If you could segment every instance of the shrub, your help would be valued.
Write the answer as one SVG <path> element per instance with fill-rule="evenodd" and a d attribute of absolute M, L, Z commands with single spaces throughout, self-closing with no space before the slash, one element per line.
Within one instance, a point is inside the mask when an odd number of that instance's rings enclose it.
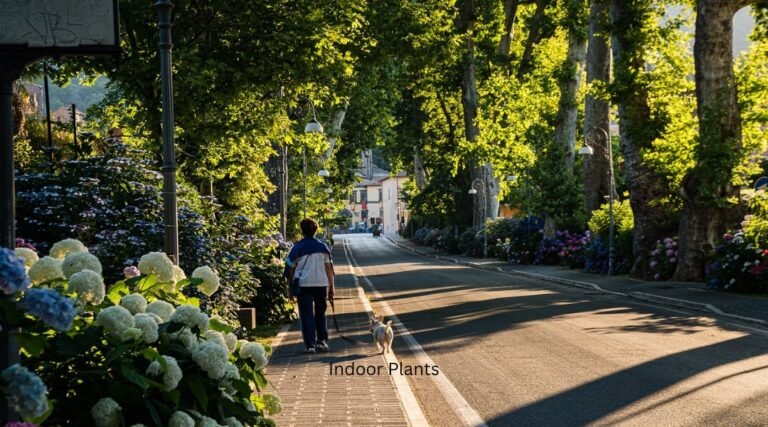
<path fill-rule="evenodd" d="M 707 285 L 712 288 L 737 292 L 765 292 L 768 288 L 768 249 L 762 249 L 746 238 L 743 232 L 739 231 L 733 234 L 728 233 L 723 236 L 714 250 L 711 263 L 707 267 Z"/>
<path fill-rule="evenodd" d="M 483 251 L 482 234 L 482 228 L 478 227 L 473 227 L 464 231 L 460 236 L 458 246 L 459 253 L 462 253 L 468 256 L 482 256 Z"/>
<path fill-rule="evenodd" d="M 649 253 L 650 257 L 649 263 L 654 280 L 667 280 L 673 275 L 677 266 L 677 250 L 678 244 L 676 236 L 675 238 L 666 238 L 656 242 L 656 247 Z"/>
<path fill-rule="evenodd" d="M 631 260 L 633 260 L 633 243 L 634 219 L 629 200 L 614 203 L 615 245 L 615 273 L 627 273 L 631 267 Z M 603 268 L 599 266 L 605 265 L 605 272 L 607 272 L 608 253 L 606 251 L 602 259 L 602 249 L 598 249 L 604 245 L 607 249 L 609 238 L 609 204 L 604 204 L 598 209 L 594 211 L 588 223 L 588 227 L 594 239 L 599 238 L 601 243 L 593 243 L 593 248 L 587 257 L 593 257 L 587 262 L 591 267 L 591 272 Z"/>
<path fill-rule="evenodd" d="M 141 268 L 158 273 L 143 274 L 134 268 L 126 271 L 128 278 L 115 282 L 107 292 L 101 274 L 90 270 L 75 272 L 68 281 L 54 272 L 49 277 L 57 277 L 30 288 L 23 261 L 7 256 L 12 251 L 1 249 L 2 292 L 9 296 L 0 310 L 0 323 L 5 327 L 19 330 L 18 341 L 35 373 L 17 366 L 3 372 L 3 379 L 9 382 L 7 401 L 16 403 L 26 421 L 49 425 L 100 425 L 105 419 L 117 425 L 169 425 L 171 418 L 184 417 L 197 420 L 207 417 L 219 424 L 227 424 L 226 419 L 233 416 L 246 425 L 274 425 L 263 409 L 272 397 L 262 393 L 267 384 L 263 371 L 269 350 L 257 343 L 239 340 L 228 323 L 201 310 L 196 299 L 185 296 L 182 290 L 195 289 L 215 292 L 218 279 L 214 274 L 193 272 L 193 278 L 183 278 L 183 272 L 178 271 L 167 274 L 172 265 L 163 253 L 155 253 L 142 257 Z M 53 257 L 44 257 L 48 269 L 60 268 Z M 82 246 L 67 245 L 82 252 Z M 276 414 L 279 405 L 273 405 Z"/>
<path fill-rule="evenodd" d="M 422 245 L 426 245 L 426 242 L 428 235 L 432 230 L 431 228 L 427 227 L 423 227 L 416 230 L 413 234 L 412 240 L 415 244 Z"/>
<path fill-rule="evenodd" d="M 504 247 L 506 254 L 506 259 L 513 263 L 520 264 L 530 264 L 534 262 L 535 256 L 542 239 L 544 222 L 542 218 L 531 216 L 521 219 L 516 219 L 512 231 L 512 235 L 504 243 Z"/>

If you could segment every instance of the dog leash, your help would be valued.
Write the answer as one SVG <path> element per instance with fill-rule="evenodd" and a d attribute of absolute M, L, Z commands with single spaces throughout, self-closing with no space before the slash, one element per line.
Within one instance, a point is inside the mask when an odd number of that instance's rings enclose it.
<path fill-rule="evenodd" d="M 359 345 L 363 343 L 353 338 L 347 337 L 342 334 L 337 321 L 335 310 L 335 306 L 333 298 L 330 298 L 329 300 L 332 310 L 332 317 L 335 329 L 338 334 L 340 338 L 354 345 Z"/>

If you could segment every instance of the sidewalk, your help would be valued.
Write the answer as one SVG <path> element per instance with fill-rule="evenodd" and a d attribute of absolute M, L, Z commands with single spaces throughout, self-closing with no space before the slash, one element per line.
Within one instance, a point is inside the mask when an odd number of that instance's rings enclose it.
<path fill-rule="evenodd" d="M 387 235 L 390 241 L 417 254 L 428 256 L 478 268 L 514 274 L 565 285 L 589 289 L 600 292 L 612 293 L 661 304 L 708 312 L 728 317 L 768 326 L 768 298 L 719 292 L 708 289 L 701 283 L 665 282 L 661 281 L 650 282 L 633 279 L 626 276 L 611 276 L 592 274 L 557 266 L 523 265 L 515 265 L 495 259 L 476 258 L 444 253 L 429 247 L 419 246 L 399 236 Z"/>
<path fill-rule="evenodd" d="M 274 418 L 278 426 L 302 426 L 320 424 L 327 426 L 404 426 L 409 425 L 392 379 L 387 372 L 385 359 L 377 352 L 368 329 L 368 316 L 360 299 L 354 278 L 340 245 L 335 245 L 334 252 L 336 274 L 336 310 L 339 327 L 345 336 L 360 341 L 361 345 L 353 345 L 341 339 L 333 326 L 330 306 L 328 307 L 329 353 L 305 354 L 299 323 L 292 325 L 276 348 L 265 371 L 267 377 L 271 384 L 269 388 L 282 399 L 283 412 Z M 384 366 L 382 375 L 346 375 L 337 370 L 353 364 L 358 371 Z M 336 374 L 331 374 L 331 365 L 337 367 Z"/>

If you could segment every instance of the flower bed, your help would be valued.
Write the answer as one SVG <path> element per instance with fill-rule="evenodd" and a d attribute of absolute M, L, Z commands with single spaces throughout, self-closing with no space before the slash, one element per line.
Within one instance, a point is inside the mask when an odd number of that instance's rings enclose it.
<path fill-rule="evenodd" d="M 716 246 L 711 263 L 707 266 L 707 285 L 712 288 L 737 292 L 768 292 L 768 249 L 758 247 L 740 231 L 737 232 L 725 234 Z"/>

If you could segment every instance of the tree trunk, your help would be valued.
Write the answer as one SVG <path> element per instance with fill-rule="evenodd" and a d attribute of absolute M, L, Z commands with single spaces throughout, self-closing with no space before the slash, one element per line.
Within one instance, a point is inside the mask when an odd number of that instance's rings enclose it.
<path fill-rule="evenodd" d="M 536 0 L 536 8 L 529 33 L 525 43 L 524 51 L 522 55 L 517 74 L 518 80 L 523 80 L 525 76 L 531 69 L 533 65 L 532 60 L 534 47 L 542 40 L 542 27 L 545 17 L 546 0 Z"/>
<path fill-rule="evenodd" d="M 645 34 L 637 29 L 642 29 L 644 20 L 648 18 L 648 2 L 637 0 L 613 0 L 611 15 L 613 32 L 611 41 L 615 64 L 614 73 L 614 98 L 618 105 L 621 135 L 621 145 L 630 195 L 630 204 L 633 210 L 635 225 L 633 236 L 633 251 L 634 259 L 631 272 L 634 277 L 647 278 L 650 274 L 648 255 L 657 240 L 663 237 L 664 213 L 653 203 L 667 195 L 664 178 L 646 165 L 643 161 L 642 152 L 651 148 L 654 141 L 663 125 L 652 119 L 648 99 L 648 86 L 641 81 L 641 73 L 645 68 L 644 52 L 646 47 Z"/>
<path fill-rule="evenodd" d="M 426 175 L 421 158 L 419 153 L 418 148 L 414 148 L 414 172 L 415 182 L 418 189 L 423 189 L 426 185 L 427 180 Z"/>
<path fill-rule="evenodd" d="M 514 27 L 516 19 L 519 0 L 502 0 L 503 7 L 505 16 L 504 31 L 502 35 L 498 51 L 499 56 L 500 56 L 505 64 L 510 63 L 510 56 L 511 44 L 514 39 Z"/>
<path fill-rule="evenodd" d="M 564 147 L 565 154 L 564 165 L 568 171 L 572 171 L 575 159 L 575 149 L 578 107 L 577 98 L 586 55 L 586 40 L 575 31 L 571 31 L 568 37 L 569 41 L 568 56 L 564 65 L 568 70 L 568 75 L 561 80 L 561 91 L 556 122 L 555 141 L 556 145 Z"/>
<path fill-rule="evenodd" d="M 742 151 L 741 134 L 741 121 L 733 70 L 732 44 L 733 36 L 733 16 L 737 10 L 746 5 L 751 1 L 699 0 L 697 4 L 697 14 L 694 52 L 696 75 L 697 114 L 699 121 L 699 145 L 695 152 L 696 164 L 683 180 L 683 199 L 684 203 L 679 232 L 680 241 L 677 271 L 672 279 L 682 281 L 703 281 L 706 257 L 716 240 L 735 220 L 733 200 L 739 200 L 739 188 L 731 185 L 733 173 L 741 158 Z"/>
<path fill-rule="evenodd" d="M 325 162 L 329 160 L 333 152 L 337 138 L 341 133 L 342 125 L 347 111 L 348 103 L 349 102 L 345 102 L 344 105 L 339 107 L 336 111 L 333 117 L 332 124 L 332 130 L 328 139 L 329 141 L 329 148 L 325 153 L 323 157 Z"/>
<path fill-rule="evenodd" d="M 610 142 L 610 101 L 598 99 L 587 92 L 585 102 L 584 134 L 585 139 L 594 150 L 594 154 L 583 158 L 585 206 L 588 219 L 593 211 L 599 208 L 604 202 L 604 196 L 610 194 L 609 166 L 608 146 Z M 608 3 L 604 0 L 593 0 L 590 9 L 590 17 L 586 72 L 587 84 L 600 83 L 607 86 L 610 80 L 610 52 L 608 44 Z M 600 131 L 595 129 L 602 129 L 608 134 L 608 138 Z M 614 194 L 616 200 L 619 196 Z"/>

